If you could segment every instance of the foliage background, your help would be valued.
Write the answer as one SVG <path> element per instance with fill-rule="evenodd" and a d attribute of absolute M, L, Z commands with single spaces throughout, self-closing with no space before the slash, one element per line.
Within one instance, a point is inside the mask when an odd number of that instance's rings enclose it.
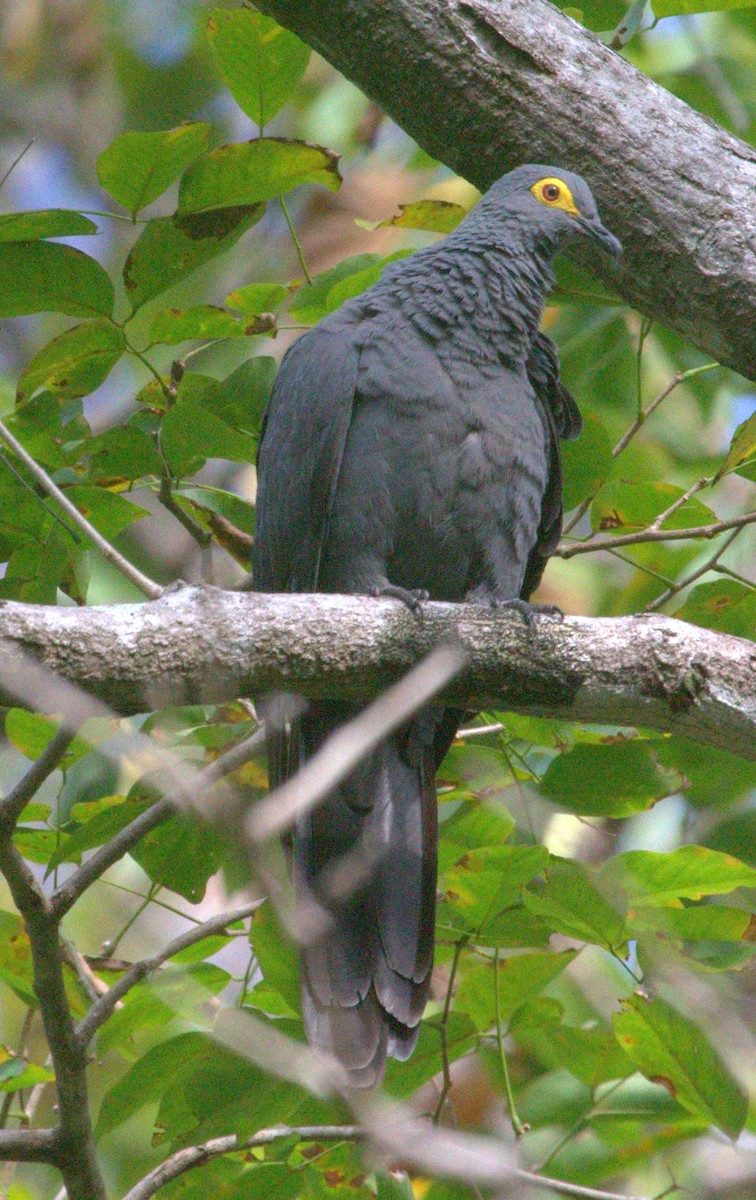
<path fill-rule="evenodd" d="M 440 1068 L 439 1030 L 456 942 L 467 937 L 485 949 L 460 952 L 456 997 L 445 1026 L 450 1058 L 481 1045 L 457 1067 L 450 1119 L 464 1128 L 508 1130 L 501 1063 L 496 1042 L 494 974 L 519 1115 L 533 1127 L 524 1140 L 527 1161 L 586 1185 L 619 1179 L 631 1192 L 660 1193 L 674 1180 L 699 1196 L 736 1196 L 727 1180 L 742 1173 L 742 1153 L 709 1126 L 735 1135 L 741 1126 L 749 996 L 747 874 L 729 860 L 689 855 L 694 844 L 754 865 L 754 768 L 731 756 L 644 731 L 586 728 L 492 713 L 481 718 L 493 731 L 455 744 L 441 775 L 442 867 L 435 1013 L 411 1062 L 390 1069 L 387 1088 L 427 1111 L 439 1098 L 428 1081 Z M 10 316 L 0 340 L 0 407 L 10 427 L 109 538 L 154 578 L 238 582 L 252 523 L 254 437 L 272 369 L 296 329 L 371 279 L 362 260 L 347 269 L 341 291 L 285 292 L 249 292 L 232 336 L 157 345 L 146 357 L 123 356 L 98 387 L 62 383 L 38 352 L 73 325 L 65 312 Z M 25 151 L 0 191 L 0 209 L 123 210 L 98 186 L 98 156 L 122 131 L 163 131 L 190 120 L 210 122 L 212 144 L 244 141 L 259 132 L 224 86 L 205 36 L 208 5 L 170 0 L 8 0 L 0 13 L 0 164 L 3 172 Z M 205 1037 L 223 1006 L 243 1002 L 298 1029 L 294 957 L 262 908 L 251 930 L 200 947 L 204 961 L 175 963 L 151 984 L 140 985 L 100 1034 L 91 1084 L 100 1113 L 101 1149 L 114 1196 L 178 1143 L 285 1121 L 330 1121 L 343 1115 L 230 1059 Z M 565 380 L 580 401 L 587 431 L 567 452 L 567 508 L 602 492 L 573 535 L 645 528 L 693 484 L 720 471 L 737 428 L 755 412 L 753 384 L 721 368 L 689 375 L 675 388 L 616 460 L 609 453 L 637 416 L 677 375 L 709 365 L 697 349 L 618 304 L 597 302 L 595 285 L 567 268 L 545 324 L 560 346 Z M 432 232 L 378 226 L 403 204 L 429 197 L 469 206 L 475 191 L 436 163 L 324 61 L 314 59 L 264 134 L 314 142 L 340 154 L 341 189 L 307 184 L 286 197 L 308 272 L 314 277 L 356 254 L 386 255 L 426 243 Z M 652 544 L 551 562 L 539 598 L 576 613 L 613 616 L 654 606 L 707 627 L 754 636 L 753 525 L 726 539 Z M 83 951 L 132 961 L 150 952 L 192 921 L 220 910 L 241 882 L 219 839 L 173 820 L 110 872 L 76 905 L 63 930 Z M 756 133 L 756 11 L 751 5 L 655 3 L 659 25 L 632 38 L 622 52 L 664 86 L 747 141 Z M 86 545 L 75 542 L 0 462 L 0 597 L 47 603 L 115 603 L 139 598 L 135 589 Z M 16 843 L 41 872 L 51 860 L 60 879 L 78 854 L 106 839 L 140 799 L 139 782 L 96 749 L 119 730 L 100 728 L 47 782 Z M 301 265 L 281 205 L 275 200 L 230 253 L 214 258 L 144 306 L 128 329 L 134 347 L 146 347 L 157 311 L 222 303 L 239 286 L 302 282 Z M 357 1196 L 389 1193 L 390 1181 L 358 1181 L 359 1161 L 350 1147 L 337 1147 L 310 1164 L 289 1146 L 256 1167 L 220 1160 L 164 1194 Z M 7 1045 L 5 1121 L 11 1124 L 22 1102 L 16 1053 L 43 1070 L 46 1052 L 9 898 L 0 891 L 0 1041 Z M 252 726 L 243 706 L 152 715 L 143 727 L 199 764 Z M 677 520 L 694 527 L 753 508 L 753 447 L 745 463 L 678 509 Z M 97 216 L 97 236 L 64 239 L 97 259 L 116 282 L 116 312 L 127 310 L 120 270 L 141 226 Z M 6 713 L 0 786 L 4 793 L 51 735 L 42 719 L 14 710 Z M 59 1181 L 47 1167 L 24 1167 L 13 1174 L 13 1198 L 54 1196 Z M 680 1053 L 677 1064 L 631 1052 L 629 1039 L 652 1026 L 651 1012 L 667 1027 L 660 1040 Z M 177 354 L 187 362 L 179 391 L 182 419 L 172 418 L 153 371 L 166 377 Z M 589 2 L 577 13 L 593 29 L 614 30 L 627 5 Z M 160 503 L 160 466 L 145 448 L 162 421 L 173 477 Z M 278 336 L 244 335 L 256 308 L 278 310 Z M 178 197 L 174 184 L 139 217 L 172 214 Z M 670 853 L 663 881 L 653 872 L 657 859 L 612 858 L 635 850 Z M 254 795 L 264 786 L 264 764 L 251 763 L 240 782 Z M 641 978 L 657 1008 L 631 999 Z M 35 1120 L 52 1120 L 50 1088 Z M 435 1182 L 429 1196 L 468 1195 Z M 547 853 L 586 864 L 585 870 L 546 858 Z M 630 913 L 615 911 L 620 884 Z M 494 970 L 492 946 L 508 965 Z"/>

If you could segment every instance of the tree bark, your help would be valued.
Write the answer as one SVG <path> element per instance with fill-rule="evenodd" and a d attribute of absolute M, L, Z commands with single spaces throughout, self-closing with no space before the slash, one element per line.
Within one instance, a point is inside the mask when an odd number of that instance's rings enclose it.
<path fill-rule="evenodd" d="M 605 224 L 622 239 L 626 253 L 620 264 L 578 248 L 574 255 L 635 308 L 675 329 L 718 361 L 756 379 L 756 323 L 753 316 L 756 291 L 756 151 L 660 87 L 546 0 L 293 0 L 258 0 L 259 7 L 296 32 L 379 104 L 431 154 L 483 189 L 511 168 L 525 161 L 553 164 L 582 173 L 594 190 Z"/>
<path fill-rule="evenodd" d="M 395 601 L 331 595 L 241 594 L 206 587 L 181 589 L 148 604 L 84 608 L 44 607 L 10 602 L 0 603 L 0 699 L 18 697 L 41 708 L 54 703 L 50 695 L 29 695 L 29 655 L 66 680 L 86 689 L 125 715 L 171 705 L 220 702 L 273 690 L 362 701 L 373 697 L 441 642 L 461 644 L 469 655 L 466 669 L 442 694 L 443 700 L 471 709 L 500 708 L 585 722 L 640 725 L 675 732 L 756 760 L 756 646 L 748 641 L 659 616 L 594 619 L 570 617 L 560 623 L 544 618 L 528 629 L 518 615 L 467 605 L 428 603 L 417 616 Z"/>

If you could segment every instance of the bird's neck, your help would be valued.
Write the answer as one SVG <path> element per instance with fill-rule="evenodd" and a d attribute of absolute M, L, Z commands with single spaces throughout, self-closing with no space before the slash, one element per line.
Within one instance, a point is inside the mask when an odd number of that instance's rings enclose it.
<path fill-rule="evenodd" d="M 537 244 L 517 227 L 494 240 L 486 229 L 474 229 L 469 221 L 441 243 L 420 252 L 402 263 L 406 273 L 398 292 L 405 314 L 422 335 L 438 345 L 450 342 L 463 354 L 503 362 L 514 368 L 524 366 L 541 319 L 545 296 L 553 281 L 552 261 L 556 247 L 546 244 Z"/>

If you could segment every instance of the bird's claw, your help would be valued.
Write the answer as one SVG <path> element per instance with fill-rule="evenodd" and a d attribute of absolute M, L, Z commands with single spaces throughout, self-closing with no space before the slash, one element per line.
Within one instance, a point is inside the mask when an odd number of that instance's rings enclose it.
<path fill-rule="evenodd" d="M 429 593 L 424 589 L 406 589 L 397 585 L 387 584 L 373 589 L 372 595 L 378 598 L 391 598 L 401 601 L 414 613 L 419 613 L 422 609 L 423 604 L 429 600 Z"/>
<path fill-rule="evenodd" d="M 491 607 L 499 609 L 507 609 L 518 614 L 529 629 L 533 628 L 539 620 L 546 618 L 559 623 L 563 621 L 564 615 L 561 609 L 556 605 L 532 603 L 520 598 L 515 598 L 503 600 L 493 597 L 491 601 Z"/>

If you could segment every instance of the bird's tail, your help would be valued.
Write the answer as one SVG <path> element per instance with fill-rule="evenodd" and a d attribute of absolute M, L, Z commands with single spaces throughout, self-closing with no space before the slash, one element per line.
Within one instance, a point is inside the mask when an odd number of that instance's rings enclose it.
<path fill-rule="evenodd" d="M 420 1020 L 428 994 L 433 955 L 437 858 L 437 821 L 433 733 L 437 718 L 431 710 L 418 716 L 369 755 L 313 812 L 300 820 L 294 836 L 294 875 L 300 898 L 315 899 L 325 912 L 320 933 L 302 949 L 302 997 L 304 1022 L 310 1044 L 334 1055 L 347 1068 L 353 1086 L 369 1087 L 382 1077 L 387 1054 L 405 1060 L 416 1045 Z M 354 714 L 343 705 L 316 704 L 300 719 L 303 755 L 310 756 L 333 729 Z"/>

